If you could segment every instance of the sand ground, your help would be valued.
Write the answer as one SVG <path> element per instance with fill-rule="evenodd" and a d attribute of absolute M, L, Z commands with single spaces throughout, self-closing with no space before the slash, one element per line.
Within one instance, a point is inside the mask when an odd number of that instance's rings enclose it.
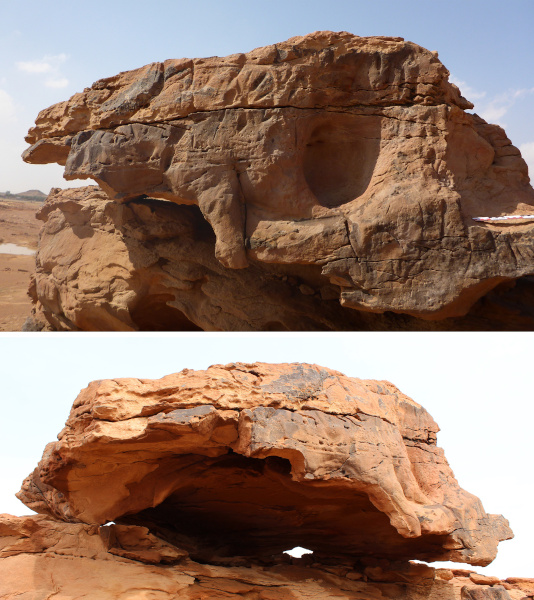
<path fill-rule="evenodd" d="M 31 310 L 31 301 L 27 293 L 30 281 L 30 277 L 34 270 L 35 256 L 0 254 L 0 331 L 20 331 Z M 0 197 L 0 243 L 11 243 L 37 250 L 38 234 L 42 223 L 36 219 L 35 214 L 42 204 L 38 202 L 23 201 L 8 199 Z"/>

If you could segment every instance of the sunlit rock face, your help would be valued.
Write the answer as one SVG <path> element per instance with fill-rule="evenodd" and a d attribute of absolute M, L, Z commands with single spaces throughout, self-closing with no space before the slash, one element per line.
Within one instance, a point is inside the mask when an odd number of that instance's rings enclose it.
<path fill-rule="evenodd" d="M 343 328 L 324 298 L 351 310 L 375 313 L 392 312 L 432 321 L 465 315 L 478 299 L 503 282 L 534 274 L 533 221 L 475 222 L 472 217 L 533 214 L 534 191 L 529 182 L 527 166 L 501 128 L 465 111 L 473 106 L 461 96 L 436 54 L 399 38 L 361 38 L 348 33 L 318 32 L 243 54 L 201 59 L 172 59 L 98 81 L 91 88 L 41 112 L 26 139 L 31 145 L 23 156 L 28 163 L 62 163 L 67 179 L 92 178 L 112 201 L 126 203 L 147 197 L 196 206 L 215 234 L 213 255 L 242 287 L 266 266 L 280 277 L 301 275 L 305 291 L 322 307 L 323 323 L 295 318 L 289 329 Z M 252 328 L 250 317 L 241 316 L 233 328 Z M 167 302 L 182 302 L 179 292 L 171 291 Z M 246 311 L 247 293 L 235 299 Z M 270 321 L 259 320 L 259 328 L 268 330 Z M 115 292 L 110 290 L 109 303 L 117 301 Z M 208 326 L 189 317 L 198 328 Z M 298 315 L 300 295 L 293 302 Z M 180 261 L 194 260 L 194 253 Z"/>
<path fill-rule="evenodd" d="M 312 266 L 297 264 L 280 266 L 272 263 L 252 262 L 247 269 L 227 269 L 214 256 L 215 237 L 197 206 L 185 206 L 161 200 L 138 199 L 120 205 L 96 187 L 67 190 L 53 190 L 38 216 L 44 221 L 30 294 L 34 301 L 32 317 L 28 320 L 29 330 L 81 330 L 85 331 L 188 330 L 248 331 L 267 330 L 440 330 L 533 329 L 534 278 L 525 278 L 502 284 L 479 300 L 466 316 L 430 321 L 391 312 L 379 314 L 350 309 L 339 305 L 339 287 L 333 285 Z"/>
<path fill-rule="evenodd" d="M 273 263 L 253 262 L 245 269 L 227 269 L 214 256 L 215 236 L 197 206 L 188 206 L 147 198 L 117 203 L 96 187 L 53 190 L 38 215 L 43 221 L 31 292 L 34 302 L 32 317 L 28 321 L 29 329 L 100 331 L 172 330 L 247 331 L 268 330 L 443 330 L 534 329 L 534 278 L 525 278 L 502 284 L 479 300 L 466 316 L 430 321 L 391 312 L 380 314 L 355 310 L 339 305 L 339 286 L 333 285 L 312 266 L 297 264 L 281 266 Z"/>
<path fill-rule="evenodd" d="M 427 412 L 389 383 L 354 379 L 314 365 L 271 365 L 259 363 L 215 366 L 205 371 L 185 371 L 157 380 L 122 379 L 94 382 L 79 395 L 58 441 L 48 445 L 39 466 L 26 480 L 18 497 L 34 510 L 65 522 L 101 526 L 109 522 L 144 528 L 201 561 L 211 562 L 240 555 L 265 560 L 297 545 L 311 549 L 317 559 L 356 560 L 372 557 L 378 560 L 452 560 L 486 566 L 495 556 L 498 542 L 512 536 L 504 517 L 486 514 L 479 500 L 460 488 L 436 441 L 437 425 Z"/>

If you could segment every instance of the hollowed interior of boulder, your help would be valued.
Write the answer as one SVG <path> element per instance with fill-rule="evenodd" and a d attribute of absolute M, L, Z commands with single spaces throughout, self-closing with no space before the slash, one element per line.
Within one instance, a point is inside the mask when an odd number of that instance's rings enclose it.
<path fill-rule="evenodd" d="M 202 331 L 202 329 L 186 317 L 185 313 L 167 303 L 175 300 L 174 294 L 149 294 L 149 295 L 142 297 L 131 312 L 131 319 L 141 331 Z"/>
<path fill-rule="evenodd" d="M 147 526 L 154 534 L 188 551 L 193 559 L 208 562 L 218 558 L 241 556 L 269 558 L 297 545 L 314 551 L 314 556 L 373 556 L 396 559 L 408 556 L 424 560 L 443 555 L 443 536 L 437 536 L 414 539 L 402 538 L 390 524 L 388 517 L 374 508 L 365 493 L 357 491 L 351 482 L 313 481 L 300 482 L 292 480 L 290 461 L 273 455 L 263 459 L 245 457 L 231 452 L 215 458 L 185 454 L 174 463 L 174 491 L 157 506 L 114 520 L 118 522 Z M 142 482 L 129 490 L 131 494 L 144 494 Z M 160 476 L 167 477 L 170 471 L 167 464 Z M 157 470 L 151 477 L 158 476 Z"/>
<path fill-rule="evenodd" d="M 370 182 L 380 149 L 380 121 L 379 117 L 334 113 L 330 113 L 308 124 L 308 133 L 303 156 L 303 166 L 304 176 L 309 187 L 321 205 L 328 207 L 336 207 L 356 199 L 364 193 Z"/>

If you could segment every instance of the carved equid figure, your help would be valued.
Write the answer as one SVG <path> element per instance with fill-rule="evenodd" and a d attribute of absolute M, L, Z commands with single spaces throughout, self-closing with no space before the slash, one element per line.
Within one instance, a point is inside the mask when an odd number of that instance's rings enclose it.
<path fill-rule="evenodd" d="M 346 33 L 319 32 L 249 52 L 221 58 L 168 60 L 102 80 L 69 100 L 42 111 L 26 139 L 32 146 L 23 154 L 26 162 L 64 164 L 66 179 L 92 178 L 111 198 L 123 202 L 148 196 L 183 204 L 197 204 L 216 235 L 216 257 L 226 268 L 241 269 L 250 264 L 311 265 L 324 280 L 337 288 L 342 306 L 372 312 L 392 311 L 430 320 L 462 315 L 483 295 L 502 282 L 534 273 L 533 224 L 529 221 L 474 223 L 473 216 L 534 213 L 534 195 L 525 163 L 502 129 L 464 111 L 473 107 L 448 80 L 448 72 L 434 53 L 399 38 L 362 38 Z"/>

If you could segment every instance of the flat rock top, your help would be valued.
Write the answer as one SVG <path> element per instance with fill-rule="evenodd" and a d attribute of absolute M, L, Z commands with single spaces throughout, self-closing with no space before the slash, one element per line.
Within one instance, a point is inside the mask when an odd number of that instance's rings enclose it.
<path fill-rule="evenodd" d="M 186 370 L 157 380 L 119 379 L 93 382 L 77 397 L 68 420 L 56 443 L 49 444 L 37 469 L 26 480 L 18 497 L 33 509 L 67 522 L 103 525 L 109 521 L 144 527 L 201 561 L 234 556 L 271 556 L 297 545 L 312 549 L 319 556 L 372 556 L 388 559 L 452 560 L 485 566 L 494 558 L 498 542 L 513 535 L 503 517 L 486 514 L 479 500 L 459 487 L 441 449 L 436 446 L 437 425 L 427 412 L 388 382 L 362 381 L 312 364 L 233 364 L 195 371 Z"/>
<path fill-rule="evenodd" d="M 296 363 L 291 364 L 243 363 L 234 363 L 226 365 L 215 365 L 204 371 L 185 370 L 156 380 L 126 378 L 93 382 L 80 394 L 73 407 L 67 426 L 76 428 L 79 418 L 85 419 L 89 409 L 94 418 L 109 421 L 120 421 L 148 415 L 167 410 L 171 406 L 186 408 L 204 405 L 212 405 L 218 409 L 253 409 L 257 407 L 271 407 L 293 411 L 304 410 L 317 410 L 336 415 L 356 416 L 360 413 L 376 417 L 402 427 L 410 414 L 418 414 L 418 427 L 425 431 L 425 440 L 430 433 L 435 433 L 440 430 L 427 411 L 389 382 L 357 379 L 348 377 L 339 372 L 312 364 Z"/>
<path fill-rule="evenodd" d="M 134 121 L 148 123 L 185 117 L 192 113 L 225 108 L 269 108 L 278 107 L 319 108 L 327 106 L 341 106 L 409 104 L 453 104 L 465 109 L 473 106 L 460 95 L 456 86 L 448 82 L 448 72 L 435 53 L 397 37 L 360 37 L 347 32 L 321 31 L 291 38 L 287 41 L 224 57 L 170 59 L 100 80 L 70 99 L 42 111 L 36 121 L 36 126 L 29 131 L 26 141 L 32 145 L 41 139 L 67 135 L 82 130 L 116 126 Z"/>

